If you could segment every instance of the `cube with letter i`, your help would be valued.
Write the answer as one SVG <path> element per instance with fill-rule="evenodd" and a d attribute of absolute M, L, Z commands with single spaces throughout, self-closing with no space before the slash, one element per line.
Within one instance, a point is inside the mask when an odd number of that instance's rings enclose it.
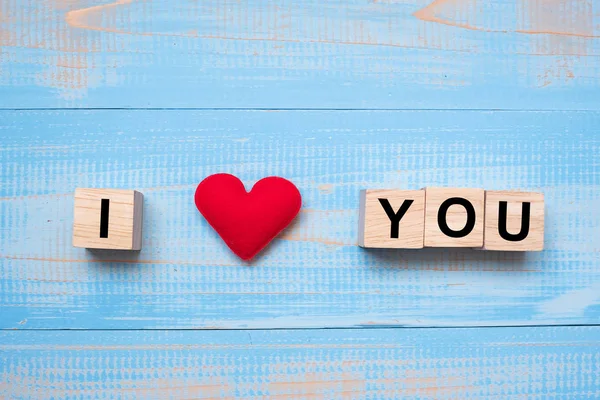
<path fill-rule="evenodd" d="M 367 248 L 393 248 L 416 249 L 423 248 L 425 200 L 425 190 L 372 190 L 361 190 L 360 197 L 359 238 L 359 246 Z"/>
<path fill-rule="evenodd" d="M 113 189 L 95 189 L 79 188 L 75 190 L 74 203 L 73 246 L 78 247 L 98 249 L 140 250 L 142 243 L 142 221 L 143 195 L 139 192 L 133 190 Z"/>

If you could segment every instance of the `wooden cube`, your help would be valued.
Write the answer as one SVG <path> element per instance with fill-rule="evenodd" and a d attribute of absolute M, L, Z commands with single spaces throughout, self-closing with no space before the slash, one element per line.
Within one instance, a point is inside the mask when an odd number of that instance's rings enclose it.
<path fill-rule="evenodd" d="M 425 191 L 421 190 L 363 190 L 360 194 L 359 239 L 359 246 L 369 248 L 395 248 L 416 249 L 423 248 L 424 220 Z"/>
<path fill-rule="evenodd" d="M 525 251 L 542 251 L 544 246 L 544 193 L 515 192 L 507 191 L 485 191 L 485 223 L 484 250 Z"/>
<path fill-rule="evenodd" d="M 484 236 L 484 209 L 485 193 L 483 189 L 456 188 L 425 188 L 425 236 L 424 243 L 425 247 L 482 247 Z"/>
<path fill-rule="evenodd" d="M 142 193 L 132 190 L 110 189 L 95 189 L 79 188 L 75 190 L 74 205 L 73 246 L 86 248 L 103 249 L 141 250 L 143 197 Z"/>

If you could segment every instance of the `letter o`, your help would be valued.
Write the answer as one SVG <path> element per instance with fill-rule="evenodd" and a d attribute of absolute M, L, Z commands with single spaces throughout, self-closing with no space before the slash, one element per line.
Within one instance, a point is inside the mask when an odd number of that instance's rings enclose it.
<path fill-rule="evenodd" d="M 446 200 L 441 204 L 438 213 L 438 225 L 440 229 L 446 236 L 454 238 L 461 238 L 467 236 L 474 229 L 476 220 L 476 215 L 474 207 L 467 199 L 459 197 L 454 197 Z M 448 209 L 453 205 L 459 205 L 464 207 L 467 213 L 467 220 L 464 227 L 459 230 L 454 230 L 449 227 L 446 220 Z"/>

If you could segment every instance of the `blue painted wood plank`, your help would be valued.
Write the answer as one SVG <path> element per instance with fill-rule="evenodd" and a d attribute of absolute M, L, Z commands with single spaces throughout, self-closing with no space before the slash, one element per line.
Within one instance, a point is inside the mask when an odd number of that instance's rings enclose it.
<path fill-rule="evenodd" d="M 365 112 L 301 111 L 277 112 L 255 111 L 0 111 L 0 327 L 14 329 L 43 328 L 121 329 L 138 328 L 270 328 L 392 326 L 440 326 L 596 324 L 600 321 L 600 215 L 599 112 L 481 112 L 477 111 Z M 546 251 L 522 254 L 474 251 L 467 249 L 431 249 L 415 251 L 364 250 L 357 247 L 358 190 L 365 188 L 415 188 L 438 185 L 543 191 L 546 196 Z M 234 257 L 195 209 L 192 196 L 198 182 L 213 172 L 235 173 L 248 185 L 267 175 L 280 175 L 295 181 L 303 195 L 303 209 L 297 222 L 249 266 Z M 73 190 L 77 187 L 117 187 L 141 189 L 145 196 L 143 249 L 140 254 L 123 252 L 92 252 L 71 247 Z"/>
<path fill-rule="evenodd" d="M 594 399 L 600 396 L 600 327 L 556 327 L 536 328 L 437 329 L 302 330 L 290 331 L 106 331 L 0 332 L 0 397 L 15 399 L 43 399 L 93 397 L 98 399 L 133 398 L 156 399 L 174 398 L 215 399 L 219 398 L 332 399 L 524 399 Z"/>
<path fill-rule="evenodd" d="M 559 0 L 549 5 L 543 0 L 387 1 L 342 0 L 322 1 L 258 0 L 239 2 L 216 0 L 198 2 L 179 0 L 134 1 L 130 0 L 26 1 L 6 0 L 0 6 L 0 108 L 99 107 L 374 108 L 598 109 L 600 73 L 600 17 L 594 11 L 594 2 L 587 0 Z"/>

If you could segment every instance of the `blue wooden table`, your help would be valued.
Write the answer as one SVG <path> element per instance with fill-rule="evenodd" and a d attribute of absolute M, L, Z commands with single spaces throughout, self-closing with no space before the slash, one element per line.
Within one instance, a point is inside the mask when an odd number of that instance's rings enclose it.
<path fill-rule="evenodd" d="M 118 398 L 443 399 L 600 399 L 600 24 L 599 3 L 591 0 L 436 0 L 256 1 L 115 0 L 0 1 L 0 399 Z M 483 252 L 465 249 L 369 250 L 356 247 L 360 188 L 420 188 L 428 185 L 540 191 L 546 195 L 546 250 L 538 253 Z M 292 179 L 304 197 L 298 220 L 249 265 L 234 257 L 194 207 L 193 192 L 207 174 L 233 172 L 248 186 L 270 174 Z M 135 188 L 145 194 L 143 251 L 137 253 L 76 249 L 71 246 L 73 195 L 75 187 Z"/>

